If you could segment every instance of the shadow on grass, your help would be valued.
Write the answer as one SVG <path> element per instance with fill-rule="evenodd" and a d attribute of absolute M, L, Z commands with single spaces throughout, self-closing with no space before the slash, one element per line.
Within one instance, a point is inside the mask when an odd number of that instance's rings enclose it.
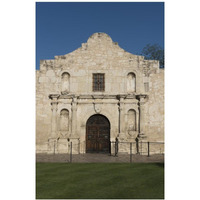
<path fill-rule="evenodd" d="M 153 164 L 162 168 L 164 168 L 164 163 L 155 163 Z"/>

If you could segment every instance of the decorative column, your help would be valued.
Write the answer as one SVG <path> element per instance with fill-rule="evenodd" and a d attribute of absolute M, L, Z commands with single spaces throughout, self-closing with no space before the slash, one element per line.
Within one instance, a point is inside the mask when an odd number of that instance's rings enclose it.
<path fill-rule="evenodd" d="M 53 94 L 49 95 L 49 97 L 52 101 L 51 102 L 52 117 L 51 122 L 51 133 L 48 141 L 49 145 L 48 144 L 49 148 L 49 153 L 57 153 L 57 106 L 58 102 L 57 100 L 59 96 L 58 94 Z"/>
<path fill-rule="evenodd" d="M 125 139 L 125 117 L 124 102 L 124 97 L 126 96 L 120 96 L 119 99 L 119 138 L 121 139 Z"/>
<path fill-rule="evenodd" d="M 144 108 L 145 100 L 145 96 L 140 96 L 140 100 L 139 103 L 140 109 L 139 107 L 140 111 L 140 123 L 139 136 L 141 136 L 145 134 L 144 131 L 145 126 L 144 115 Z"/>
<path fill-rule="evenodd" d="M 79 154 L 80 150 L 79 145 L 80 147 L 79 141 L 79 137 L 77 133 L 77 98 L 75 95 L 72 100 L 72 108 L 71 106 L 72 115 L 71 120 L 72 118 L 71 124 L 71 128 L 70 143 L 70 145 L 72 141 L 72 153 L 75 154 Z"/>
<path fill-rule="evenodd" d="M 72 120 L 71 127 L 72 125 L 71 132 L 71 137 L 77 136 L 76 128 L 77 120 L 77 97 L 73 97 L 72 101 L 72 105 L 71 109 L 72 113 L 72 118 L 71 116 Z"/>
<path fill-rule="evenodd" d="M 146 103 L 146 97 L 148 96 L 144 95 L 139 95 L 139 134 L 137 138 L 138 143 L 137 144 L 137 152 L 142 155 L 146 154 L 147 150 L 147 137 L 145 133 L 145 116 L 144 114 L 145 108 L 144 104 Z"/>
<path fill-rule="evenodd" d="M 56 138 L 57 136 L 57 104 L 59 104 L 55 101 L 54 100 L 51 104 L 52 106 L 51 111 L 52 109 L 52 121 L 51 126 L 52 124 L 51 129 L 51 138 Z"/>

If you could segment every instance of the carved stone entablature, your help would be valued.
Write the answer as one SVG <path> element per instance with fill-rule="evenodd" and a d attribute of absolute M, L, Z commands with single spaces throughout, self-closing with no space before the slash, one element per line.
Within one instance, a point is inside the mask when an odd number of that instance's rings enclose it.
<path fill-rule="evenodd" d="M 134 94 L 130 94 L 126 96 L 126 99 L 136 99 L 136 95 Z"/>
<path fill-rule="evenodd" d="M 50 93 L 49 98 L 53 100 L 57 100 L 58 99 L 60 95 L 58 94 L 51 94 Z"/>
<path fill-rule="evenodd" d="M 115 97 L 118 97 L 116 98 L 120 100 L 120 101 L 125 98 L 126 98 L 127 95 L 125 94 L 119 94 Z"/>
<path fill-rule="evenodd" d="M 52 111 L 55 110 L 57 111 L 57 107 L 58 101 L 57 102 L 59 95 L 57 94 L 50 94 L 49 97 L 52 101 L 51 102 L 52 108 L 51 106 Z"/>
<path fill-rule="evenodd" d="M 139 100 L 140 103 L 146 103 L 148 100 L 148 95 L 144 94 L 140 94 L 135 97 Z"/>
<path fill-rule="evenodd" d="M 92 95 L 92 98 L 95 99 L 104 99 L 105 95 Z"/>
<path fill-rule="evenodd" d="M 69 94 L 63 94 L 59 96 L 59 99 L 72 99 L 74 96 L 75 95 Z"/>

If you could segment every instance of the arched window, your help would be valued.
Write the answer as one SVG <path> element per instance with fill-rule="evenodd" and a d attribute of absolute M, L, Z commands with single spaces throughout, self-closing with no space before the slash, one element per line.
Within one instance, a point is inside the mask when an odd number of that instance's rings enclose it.
<path fill-rule="evenodd" d="M 130 109 L 128 112 L 128 131 L 136 131 L 136 111 L 134 109 Z"/>
<path fill-rule="evenodd" d="M 66 94 L 69 93 L 70 89 L 70 77 L 69 73 L 65 72 L 62 74 L 62 85 L 61 92 L 62 94 Z"/>
<path fill-rule="evenodd" d="M 130 72 L 127 76 L 127 92 L 136 92 L 136 78 L 135 74 L 131 72 L 131 74 Z"/>
<path fill-rule="evenodd" d="M 69 129 L 69 111 L 67 109 L 63 109 L 62 111 L 61 109 L 60 116 L 60 130 L 63 131 L 68 131 Z"/>

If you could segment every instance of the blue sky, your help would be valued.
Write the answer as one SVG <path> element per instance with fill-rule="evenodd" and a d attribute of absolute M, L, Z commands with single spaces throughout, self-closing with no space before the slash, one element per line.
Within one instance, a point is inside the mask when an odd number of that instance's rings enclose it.
<path fill-rule="evenodd" d="M 37 2 L 36 5 L 36 69 L 39 69 L 39 61 L 45 59 L 53 59 L 55 55 L 63 55 L 72 52 L 81 46 L 81 43 L 85 43 L 92 34 L 96 32 L 105 32 L 111 37 L 114 42 L 118 42 L 119 46 L 131 53 L 136 54 L 140 53 L 144 46 L 149 43 L 153 44 L 156 43 L 163 47 L 164 47 L 164 2 L 155 2 L 149 3 L 145 2 L 111 3 L 104 2 L 86 3 L 77 3 L 79 2 L 69 3 L 65 2 L 55 3 Z"/>

